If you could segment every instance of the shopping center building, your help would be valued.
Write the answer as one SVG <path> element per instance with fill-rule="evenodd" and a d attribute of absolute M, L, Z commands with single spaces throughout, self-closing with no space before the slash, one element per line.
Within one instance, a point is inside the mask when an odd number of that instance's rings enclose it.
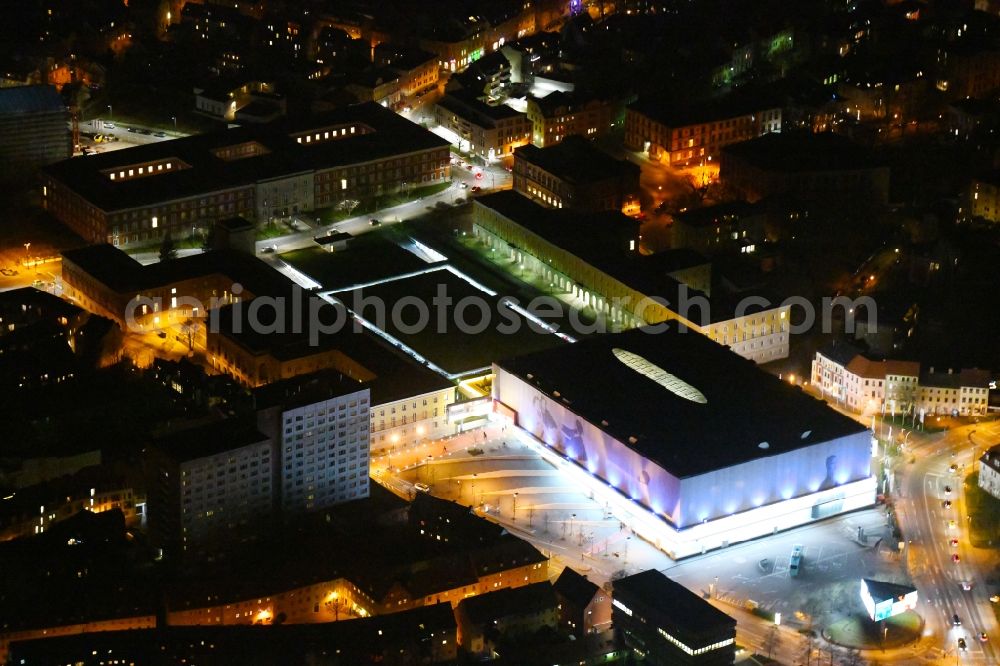
<path fill-rule="evenodd" d="M 496 411 L 512 420 L 543 457 L 581 485 L 640 536 L 675 558 L 686 557 L 875 504 L 876 488 L 871 469 L 871 435 L 864 427 L 707 338 L 671 323 L 596 338 L 495 363 L 493 393 Z"/>

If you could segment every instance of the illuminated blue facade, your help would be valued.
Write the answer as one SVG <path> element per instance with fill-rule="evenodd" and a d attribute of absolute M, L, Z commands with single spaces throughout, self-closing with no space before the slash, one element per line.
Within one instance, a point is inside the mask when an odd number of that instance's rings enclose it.
<path fill-rule="evenodd" d="M 686 477 L 677 476 L 574 412 L 569 405 L 540 391 L 517 376 L 498 367 L 494 387 L 494 398 L 516 412 L 518 426 L 559 454 L 576 463 L 623 494 L 668 521 L 675 530 L 682 530 L 742 513 L 774 506 L 775 511 L 754 513 L 762 522 L 777 516 L 773 526 L 761 524 L 755 530 L 763 534 L 874 503 L 874 485 L 871 481 L 871 450 L 869 434 L 865 430 L 834 439 L 809 443 L 799 448 L 769 455 L 763 450 L 748 450 L 745 462 Z M 700 441 L 664 441 L 644 446 L 661 446 L 711 460 L 712 454 Z M 795 517 L 785 516 L 780 505 L 794 499 Z"/>

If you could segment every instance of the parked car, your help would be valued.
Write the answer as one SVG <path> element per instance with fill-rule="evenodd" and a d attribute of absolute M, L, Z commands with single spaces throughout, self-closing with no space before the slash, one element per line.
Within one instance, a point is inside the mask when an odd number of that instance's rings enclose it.
<path fill-rule="evenodd" d="M 481 192 L 482 188 L 483 187 L 478 186 L 474 186 L 471 188 L 471 192 L 476 193 Z"/>
<path fill-rule="evenodd" d="M 374 226 L 373 227 L 381 225 L 381 221 L 377 219 L 373 218 L 369 220 L 369 222 L 370 226 Z"/>
<path fill-rule="evenodd" d="M 110 122 L 106 122 L 102 125 L 107 129 L 116 129 L 116 125 L 114 123 Z"/>
<path fill-rule="evenodd" d="M 156 137 L 159 138 L 164 138 L 167 136 L 164 132 L 160 131 L 162 132 L 157 132 L 152 135 Z"/>
<path fill-rule="evenodd" d="M 272 244 L 263 248 L 262 248 L 261 252 L 266 254 L 275 253 L 277 249 L 277 246 Z"/>
<path fill-rule="evenodd" d="M 419 491 L 426 493 L 430 491 L 429 485 L 423 483 L 419 483 L 414 484 L 414 488 Z"/>
<path fill-rule="evenodd" d="M 958 648 L 961 651 L 967 651 L 967 644 L 964 638 L 960 637 L 957 642 Z"/>

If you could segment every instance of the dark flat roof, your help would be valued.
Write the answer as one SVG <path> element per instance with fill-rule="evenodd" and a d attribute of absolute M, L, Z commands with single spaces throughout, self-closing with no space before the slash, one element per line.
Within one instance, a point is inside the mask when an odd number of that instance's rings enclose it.
<path fill-rule="evenodd" d="M 385 332 L 413 349 L 419 354 L 451 375 L 457 375 L 489 366 L 495 358 L 521 350 L 548 349 L 563 343 L 561 339 L 551 333 L 534 330 L 519 316 L 522 325 L 512 334 L 497 329 L 509 314 L 500 315 L 499 301 L 503 295 L 491 296 L 443 267 L 417 275 L 388 281 L 354 290 L 339 291 L 333 294 L 349 308 L 353 308 L 357 299 L 375 299 L 384 304 Z M 465 320 L 472 326 L 465 331 L 459 330 L 455 319 L 456 307 L 437 309 L 433 302 L 442 286 L 455 305 L 468 296 L 482 298 L 490 307 L 490 324 L 479 333 L 472 327 L 480 321 L 481 314 L 478 307 L 467 308 L 464 313 Z M 415 299 L 426 304 L 430 316 L 428 324 L 416 332 L 404 332 L 395 326 L 391 314 L 396 304 L 403 299 L 410 300 Z M 411 327 L 417 320 L 416 307 L 402 308 L 401 323 Z M 374 305 L 368 304 L 359 314 L 374 324 L 377 312 Z M 438 312 L 445 313 L 446 330 L 437 330 Z"/>
<path fill-rule="evenodd" d="M 293 284 L 290 280 L 266 263 L 248 254 L 228 249 L 213 250 L 146 265 L 140 263 L 121 250 L 109 244 L 98 244 L 64 251 L 61 256 L 78 266 L 104 285 L 119 294 L 132 294 L 146 290 L 159 288 L 182 281 L 215 274 L 221 274 L 239 283 L 255 295 L 277 295 L 287 293 Z"/>
<path fill-rule="evenodd" d="M 829 440 L 865 432 L 863 425 L 827 407 L 823 402 L 759 369 L 756 365 L 698 333 L 669 324 L 653 335 L 654 326 L 592 338 L 572 345 L 496 362 L 500 368 L 519 378 L 679 478 L 695 476 L 753 460 L 767 458 Z M 708 401 L 702 404 L 680 396 L 628 366 L 614 355 L 614 348 L 634 353 L 701 392 Z M 766 450 L 757 446 L 767 441 Z"/>
<path fill-rule="evenodd" d="M 753 204 L 743 201 L 734 201 L 715 205 L 691 209 L 673 216 L 676 223 L 692 226 L 707 226 L 719 224 L 728 224 L 756 214 L 763 214 L 766 208 L 758 203 Z"/>
<path fill-rule="evenodd" d="M 676 101 L 651 98 L 642 99 L 632 104 L 630 108 L 667 127 L 675 128 L 730 119 L 781 107 L 781 102 L 769 96 L 737 92 L 721 98 L 695 105 L 678 105 Z"/>
<path fill-rule="evenodd" d="M 688 287 L 669 275 L 676 267 L 668 268 L 674 259 L 670 256 L 646 255 L 628 251 L 627 239 L 638 239 L 640 223 L 616 211 L 604 211 L 597 213 L 585 213 L 546 208 L 511 189 L 475 198 L 474 205 L 492 209 L 552 244 L 568 252 L 646 296 L 664 298 L 671 307 L 700 297 L 707 298 L 711 305 L 708 312 L 702 313 L 700 308 L 691 308 L 696 324 L 713 323 L 732 319 L 741 300 L 750 295 L 762 296 L 774 307 L 781 301 L 773 295 L 763 291 L 740 294 L 740 298 L 728 297 L 720 293 L 709 299 L 702 292 Z M 753 314 L 768 309 L 755 303 L 744 309 L 744 314 Z M 700 321 L 704 313 L 708 322 Z"/>
<path fill-rule="evenodd" d="M 616 178 L 626 178 L 631 177 L 638 180 L 640 170 L 638 165 L 612 157 L 581 136 L 571 135 L 560 143 L 546 148 L 540 148 L 530 144 L 516 148 L 514 152 L 515 160 L 522 159 L 562 179 L 580 185 L 584 185 Z"/>
<path fill-rule="evenodd" d="M 65 160 L 45 167 L 45 172 L 66 185 L 104 211 L 126 210 L 252 184 L 259 181 L 312 171 L 373 161 L 390 156 L 448 146 L 448 142 L 376 103 L 371 102 L 342 108 L 304 120 L 281 119 L 271 122 L 148 144 L 132 148 Z M 192 168 L 175 168 L 171 172 L 126 180 L 111 181 L 103 171 L 170 158 L 185 163 Z M 291 135 L 345 123 L 365 124 L 375 132 L 360 133 L 335 140 L 299 144 Z M 265 154 L 228 161 L 217 156 L 213 150 L 256 141 L 266 149 Z"/>
<path fill-rule="evenodd" d="M 246 446 L 270 441 L 268 437 L 257 430 L 256 423 L 235 418 L 203 423 L 178 429 L 155 436 L 154 444 L 178 462 L 203 458 Z"/>
<path fill-rule="evenodd" d="M 747 141 L 729 145 L 722 148 L 723 154 L 733 155 L 761 168 L 784 173 L 795 172 L 846 170 L 875 168 L 884 166 L 868 149 L 841 135 L 830 133 L 808 134 L 806 133 L 772 133 Z"/>
<path fill-rule="evenodd" d="M 56 87 L 48 85 L 33 85 L 29 86 L 18 86 L 6 88 L 0 88 L 0 116 L 56 112 L 66 112 L 66 107 Z"/>
<path fill-rule="evenodd" d="M 623 578 L 613 582 L 613 596 L 617 596 L 619 592 L 624 592 L 665 616 L 674 627 L 681 627 L 700 633 L 707 629 L 718 628 L 734 628 L 737 620 L 717 609 L 710 603 L 658 571 L 651 569 L 646 571 Z"/>
<path fill-rule="evenodd" d="M 261 410 L 280 405 L 286 410 L 335 398 L 364 390 L 366 385 L 335 370 L 323 370 L 313 373 L 297 376 L 263 385 L 252 390 L 255 409 Z"/>
<path fill-rule="evenodd" d="M 916 588 L 910 586 L 864 578 L 863 580 L 866 585 L 871 596 L 877 601 L 881 601 L 889 599 L 893 599 L 915 592 Z"/>
<path fill-rule="evenodd" d="M 466 91 L 456 91 L 444 95 L 436 104 L 442 108 L 481 127 L 494 127 L 499 120 L 525 116 L 506 105 L 490 105 L 478 99 L 474 93 Z"/>

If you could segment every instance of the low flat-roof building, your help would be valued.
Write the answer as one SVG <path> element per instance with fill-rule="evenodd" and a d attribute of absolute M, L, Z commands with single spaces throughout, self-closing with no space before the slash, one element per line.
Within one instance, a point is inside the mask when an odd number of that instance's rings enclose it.
<path fill-rule="evenodd" d="M 616 630 L 634 654 L 649 663 L 659 666 L 732 664 L 735 660 L 736 620 L 716 608 L 710 603 L 656 570 L 648 570 L 613 582 L 613 620 Z"/>
<path fill-rule="evenodd" d="M 875 482 L 871 475 L 870 434 L 865 427 L 709 340 L 673 323 L 592 338 L 565 347 L 496 362 L 492 394 L 500 413 L 509 414 L 543 456 L 589 491 L 640 536 L 677 559 L 874 504 Z"/>
<path fill-rule="evenodd" d="M 124 245 L 154 241 L 169 231 L 177 238 L 222 219 L 239 215 L 258 224 L 337 204 L 346 199 L 366 199 L 397 190 L 403 182 L 416 186 L 447 181 L 450 172 L 447 141 L 373 102 L 343 108 L 305 120 L 281 119 L 273 122 L 204 134 L 59 162 L 46 167 L 42 176 L 42 206 L 88 242 Z"/>
<path fill-rule="evenodd" d="M 552 208 L 566 208 L 579 211 L 592 212 L 603 210 L 615 210 L 631 214 L 638 213 L 639 167 L 631 162 L 616 159 L 600 150 L 582 136 L 571 136 L 560 143 L 546 148 L 529 145 L 522 146 L 514 151 L 513 184 L 514 190 Z"/>

